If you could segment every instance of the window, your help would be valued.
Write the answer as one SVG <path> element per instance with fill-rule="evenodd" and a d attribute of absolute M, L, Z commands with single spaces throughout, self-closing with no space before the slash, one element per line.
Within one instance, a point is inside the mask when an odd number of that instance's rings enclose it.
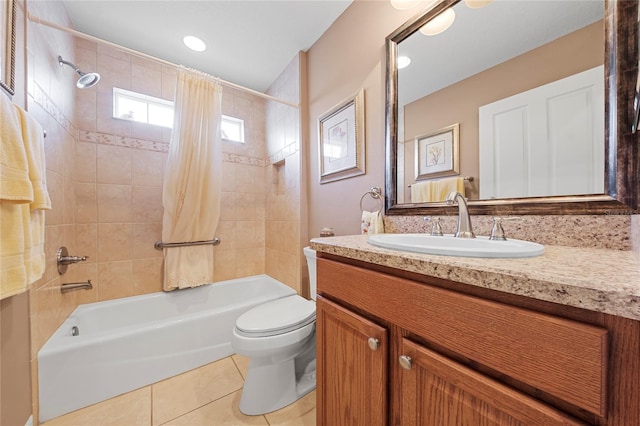
<path fill-rule="evenodd" d="M 244 120 L 236 118 L 222 115 L 221 122 L 221 126 L 222 138 L 231 141 L 243 143 L 245 142 L 244 137 Z"/>
<path fill-rule="evenodd" d="M 113 117 L 121 119 L 165 127 L 172 128 L 173 124 L 174 108 L 174 103 L 166 100 L 114 87 L 113 90 Z M 244 143 L 244 121 L 238 118 L 222 115 L 221 122 L 221 135 L 223 139 L 235 142 Z"/>
<path fill-rule="evenodd" d="M 113 87 L 113 117 L 116 118 L 166 127 L 171 128 L 173 124 L 173 115 L 174 111 L 173 102 L 158 98 Z"/>

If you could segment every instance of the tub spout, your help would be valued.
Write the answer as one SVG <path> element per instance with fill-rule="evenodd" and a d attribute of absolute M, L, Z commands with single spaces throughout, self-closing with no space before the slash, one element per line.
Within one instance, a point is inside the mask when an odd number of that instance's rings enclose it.
<path fill-rule="evenodd" d="M 82 289 L 88 290 L 93 288 L 93 286 L 90 279 L 85 282 L 70 283 L 62 284 L 60 288 L 62 293 L 65 293 L 71 291 Z"/>

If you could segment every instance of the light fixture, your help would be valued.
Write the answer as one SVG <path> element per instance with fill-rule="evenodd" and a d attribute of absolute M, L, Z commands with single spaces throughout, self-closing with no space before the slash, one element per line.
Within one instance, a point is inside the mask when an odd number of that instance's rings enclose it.
<path fill-rule="evenodd" d="M 472 9 L 476 9 L 484 7 L 493 2 L 493 0 L 465 0 L 465 2 L 466 6 Z"/>
<path fill-rule="evenodd" d="M 449 8 L 444 11 L 431 20 L 423 26 L 419 30 L 422 34 L 430 36 L 436 35 L 441 33 L 448 29 L 453 23 L 455 19 L 455 13 L 453 9 Z"/>
<path fill-rule="evenodd" d="M 398 56 L 397 59 L 397 69 L 399 70 L 407 67 L 411 63 L 411 59 L 407 56 Z"/>
<path fill-rule="evenodd" d="M 200 52 L 206 50 L 206 44 L 199 38 L 194 36 L 188 35 L 190 36 L 185 36 L 183 39 L 183 43 L 189 48 L 195 51 Z"/>
<path fill-rule="evenodd" d="M 396 9 L 399 10 L 406 10 L 414 7 L 423 2 L 425 0 L 390 0 L 391 5 Z"/>

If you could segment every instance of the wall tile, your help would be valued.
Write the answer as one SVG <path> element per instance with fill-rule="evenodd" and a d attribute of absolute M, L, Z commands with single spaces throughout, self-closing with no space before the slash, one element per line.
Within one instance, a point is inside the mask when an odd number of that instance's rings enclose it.
<path fill-rule="evenodd" d="M 153 186 L 162 187 L 165 164 L 167 159 L 167 154 L 158 152 L 154 152 L 142 150 L 132 150 L 132 167 L 131 184 L 139 186 Z"/>
<path fill-rule="evenodd" d="M 133 222 L 161 222 L 163 218 L 162 193 L 162 189 L 158 187 L 139 186 L 135 186 L 132 188 L 133 196 Z"/>
<path fill-rule="evenodd" d="M 97 176 L 97 148 L 95 143 L 77 143 L 76 148 L 76 171 L 75 178 L 76 182 L 91 183 L 95 183 Z"/>
<path fill-rule="evenodd" d="M 131 184 L 131 165 L 132 167 L 131 149 L 127 148 L 99 144 L 97 147 L 97 182 L 104 184 Z"/>
<path fill-rule="evenodd" d="M 154 244 L 157 241 L 161 240 L 162 234 L 162 222 L 153 222 L 151 223 L 133 223 L 133 259 L 154 258 L 162 258 L 164 251 L 155 249 Z"/>
<path fill-rule="evenodd" d="M 135 259 L 133 262 L 133 292 L 135 295 L 144 294 L 162 291 L 163 285 L 163 258 L 150 259 Z"/>
<path fill-rule="evenodd" d="M 100 301 L 115 299 L 134 295 L 133 288 L 133 262 L 129 260 L 117 262 L 107 262 L 98 264 L 98 277 L 97 281 L 98 297 Z"/>
<path fill-rule="evenodd" d="M 97 191 L 96 184 L 92 183 L 75 183 L 76 209 L 75 219 L 76 223 L 93 223 L 97 222 Z"/>
<path fill-rule="evenodd" d="M 98 221 L 101 223 L 120 223 L 132 221 L 132 187 L 128 185 L 98 184 L 97 187 Z"/>
<path fill-rule="evenodd" d="M 132 259 L 132 225 L 129 223 L 122 224 L 116 223 L 100 223 L 98 226 L 98 262 L 105 262 Z"/>

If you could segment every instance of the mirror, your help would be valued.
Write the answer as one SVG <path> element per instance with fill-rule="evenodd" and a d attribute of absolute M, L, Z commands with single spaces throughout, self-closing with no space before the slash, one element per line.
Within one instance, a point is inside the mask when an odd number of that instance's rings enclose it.
<path fill-rule="evenodd" d="M 16 4 L 14 0 L 3 1 L 0 7 L 0 22 L 2 23 L 0 35 L 0 87 L 11 95 L 14 95 L 15 85 L 15 51 L 16 29 Z"/>
<path fill-rule="evenodd" d="M 615 70 L 616 63 L 604 63 L 618 47 L 605 41 L 605 26 L 610 33 L 617 2 L 575 1 L 536 2 L 494 1 L 481 8 L 470 8 L 467 1 L 445 0 L 407 22 L 387 38 L 387 100 L 386 109 L 387 162 L 385 187 L 387 214 L 447 214 L 453 210 L 438 200 L 412 200 L 411 185 L 450 174 L 468 178 L 463 184 L 472 214 L 559 214 L 563 213 L 598 214 L 631 210 L 615 198 L 619 193 L 616 183 L 617 157 L 616 132 L 607 126 L 615 117 L 606 120 L 606 103 L 616 99 Z M 444 167 L 445 173 L 430 174 L 426 154 L 430 142 L 440 142 L 434 135 L 451 126 L 458 127 L 459 138 L 452 143 L 443 138 L 443 144 L 459 145 L 459 151 L 445 149 Z M 455 20 L 447 30 L 437 35 L 425 36 L 419 30 L 428 22 L 449 9 L 455 10 Z M 547 121 L 538 126 L 528 113 L 511 114 L 515 105 L 521 106 L 524 96 L 528 110 L 540 111 L 537 105 L 553 106 L 536 114 Z M 523 130 L 544 128 L 542 144 L 539 135 L 524 135 Z M 398 70 L 400 56 L 410 56 L 411 65 Z M 549 86 L 569 96 L 548 95 Z M 458 162 L 459 170 L 450 170 L 445 164 Z M 552 115 L 552 110 L 563 112 L 559 117 Z M 556 143 L 573 138 L 573 143 Z M 562 99 L 555 104 L 548 99 Z"/>

